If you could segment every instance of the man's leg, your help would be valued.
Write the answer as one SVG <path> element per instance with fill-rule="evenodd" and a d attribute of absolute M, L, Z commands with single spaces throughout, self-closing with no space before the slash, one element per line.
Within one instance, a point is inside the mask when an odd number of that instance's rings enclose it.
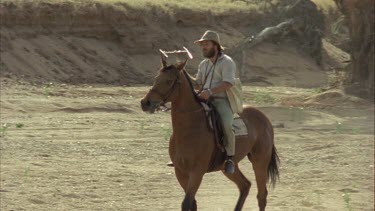
<path fill-rule="evenodd" d="M 234 171 L 234 164 L 232 160 L 233 155 L 234 157 L 235 151 L 235 136 L 232 128 L 234 116 L 228 100 L 226 99 L 218 99 L 213 102 L 213 103 L 220 115 L 222 122 L 223 130 L 224 134 L 225 146 L 227 152 L 228 158 L 226 162 L 226 172 L 231 173 L 235 172 Z"/>

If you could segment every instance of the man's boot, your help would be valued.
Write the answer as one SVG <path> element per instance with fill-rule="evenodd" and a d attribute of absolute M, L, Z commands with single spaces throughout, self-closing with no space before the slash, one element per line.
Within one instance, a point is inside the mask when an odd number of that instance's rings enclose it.
<path fill-rule="evenodd" d="M 225 173 L 233 174 L 235 170 L 235 165 L 232 159 L 232 156 L 228 156 L 228 158 L 225 162 Z"/>

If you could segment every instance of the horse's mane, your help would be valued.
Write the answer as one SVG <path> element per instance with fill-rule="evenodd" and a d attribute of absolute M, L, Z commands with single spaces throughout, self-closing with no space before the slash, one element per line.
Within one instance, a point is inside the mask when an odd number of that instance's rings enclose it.
<path fill-rule="evenodd" d="M 174 65 L 170 65 L 164 68 L 162 68 L 158 71 L 160 72 L 164 72 L 173 68 L 174 67 L 176 67 Z"/>
<path fill-rule="evenodd" d="M 194 97 L 197 102 L 201 102 L 201 101 L 198 97 L 194 89 L 194 85 L 196 84 L 196 78 L 195 78 L 188 73 L 185 69 L 181 70 L 183 71 L 183 73 L 185 76 L 189 84 L 189 86 L 191 90 L 192 94 L 193 92 Z"/>
<path fill-rule="evenodd" d="M 196 85 L 196 78 L 192 76 L 185 70 L 183 70 L 186 74 L 188 80 L 191 80 L 189 81 L 193 84 L 191 85 Z"/>

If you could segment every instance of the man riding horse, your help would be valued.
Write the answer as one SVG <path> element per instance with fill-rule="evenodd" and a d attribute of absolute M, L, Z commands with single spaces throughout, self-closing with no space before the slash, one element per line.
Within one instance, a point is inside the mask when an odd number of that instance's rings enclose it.
<path fill-rule="evenodd" d="M 187 60 L 170 65 L 165 60 L 167 52 L 161 51 L 161 62 L 162 66 L 158 71 L 151 89 L 143 98 L 140 103 L 143 111 L 153 113 L 167 102 L 171 102 L 171 118 L 173 131 L 169 143 L 169 155 L 174 164 L 174 169 L 177 180 L 185 193 L 181 206 L 182 211 L 198 210 L 196 195 L 204 175 L 209 172 L 222 171 L 226 177 L 235 183 L 240 192 L 235 209 L 237 211 L 242 209 L 251 187 L 251 182 L 244 176 L 237 164 L 246 157 L 251 161 L 257 184 L 257 195 L 259 210 L 264 211 L 267 203 L 267 181 L 274 185 L 279 175 L 279 160 L 274 142 L 274 134 L 271 122 L 263 112 L 251 106 L 242 106 L 242 102 L 233 104 L 232 98 L 238 84 L 237 77 L 233 81 L 236 67 L 231 58 L 222 53 L 222 47 L 217 33 L 208 30 L 199 41 L 195 41 L 201 45 L 202 53 L 207 58 L 200 63 L 198 73 L 198 91 L 199 98 L 210 101 L 222 116 L 226 142 L 226 150 L 230 156 L 223 167 L 222 160 L 212 167 L 212 161 L 218 150 L 215 140 L 216 135 L 212 131 L 206 115 L 207 111 L 198 98 L 192 86 L 193 78 L 184 70 Z M 239 113 L 239 117 L 244 120 L 248 135 L 237 136 L 235 142 L 232 130 L 233 112 Z M 187 49 L 184 49 L 186 53 L 191 57 Z M 182 53 L 181 50 L 174 53 Z"/>
<path fill-rule="evenodd" d="M 199 65 L 196 80 L 196 84 L 194 88 L 198 90 L 198 97 L 203 100 L 209 101 L 213 104 L 220 115 L 222 122 L 224 137 L 225 148 L 227 153 L 227 159 L 225 163 L 225 172 L 232 174 L 235 170 L 234 163 L 232 159 L 235 154 L 235 135 L 232 127 L 234 118 L 234 114 L 231 107 L 226 92 L 235 84 L 235 78 L 236 66 L 232 58 L 222 52 L 223 50 L 218 33 L 208 30 L 204 34 L 200 39 L 195 41 L 195 43 L 199 44 L 202 51 L 202 55 L 206 58 Z M 171 162 L 168 166 L 174 166 Z"/>

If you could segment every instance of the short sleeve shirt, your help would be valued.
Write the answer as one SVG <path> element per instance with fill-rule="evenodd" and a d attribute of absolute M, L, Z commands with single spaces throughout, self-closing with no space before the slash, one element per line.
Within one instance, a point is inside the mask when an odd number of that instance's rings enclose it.
<path fill-rule="evenodd" d="M 235 63 L 232 58 L 225 54 L 221 54 L 218 58 L 215 66 L 209 59 L 203 60 L 199 65 L 197 74 L 196 79 L 197 84 L 203 85 L 203 89 L 207 89 L 216 87 L 223 82 L 227 82 L 233 85 L 235 84 L 236 67 Z M 214 97 L 226 97 L 225 91 L 220 93 L 214 94 Z M 207 75 L 206 83 L 203 84 L 206 76 Z"/>

